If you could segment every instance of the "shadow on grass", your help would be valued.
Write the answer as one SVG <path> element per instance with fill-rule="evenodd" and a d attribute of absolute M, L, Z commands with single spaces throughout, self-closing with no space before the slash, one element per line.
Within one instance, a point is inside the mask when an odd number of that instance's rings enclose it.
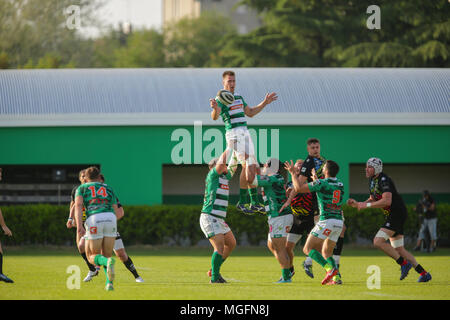
<path fill-rule="evenodd" d="M 199 256 L 211 256 L 212 252 L 212 247 L 187 247 L 140 245 L 134 246 L 127 246 L 126 251 L 131 256 L 188 256 L 192 257 Z M 25 256 L 62 256 L 79 254 L 75 246 L 55 246 L 49 245 L 45 246 L 39 245 L 34 246 L 8 246 L 3 248 L 4 255 Z M 348 245 L 343 247 L 342 256 L 386 256 L 383 252 L 374 248 L 363 246 Z M 273 256 L 267 247 L 259 246 L 237 246 L 231 256 Z M 434 253 L 413 252 L 412 249 L 408 249 L 415 257 L 431 256 L 450 256 L 450 248 L 438 248 Z M 295 255 L 299 257 L 304 256 L 301 245 L 297 245 L 295 249 Z"/>

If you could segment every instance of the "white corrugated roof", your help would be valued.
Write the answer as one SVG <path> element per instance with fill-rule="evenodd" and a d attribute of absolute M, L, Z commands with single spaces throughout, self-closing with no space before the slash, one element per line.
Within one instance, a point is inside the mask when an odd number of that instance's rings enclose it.
<path fill-rule="evenodd" d="M 157 116 L 165 113 L 184 114 L 206 114 L 210 112 L 209 101 L 221 87 L 221 74 L 226 69 L 157 68 L 153 69 L 61 69 L 39 70 L 8 70 L 0 71 L 0 121 L 7 119 L 57 118 L 66 115 L 97 115 L 120 116 L 127 115 L 131 118 L 138 118 L 142 114 Z M 269 117 L 273 112 L 274 118 L 287 113 L 306 114 L 337 114 L 373 114 L 386 113 L 409 114 L 450 113 L 450 69 L 348 68 L 234 68 L 236 75 L 236 93 L 241 94 L 250 106 L 256 105 L 263 100 L 265 93 L 274 91 L 278 93 L 279 99 L 264 110 L 264 117 Z"/>

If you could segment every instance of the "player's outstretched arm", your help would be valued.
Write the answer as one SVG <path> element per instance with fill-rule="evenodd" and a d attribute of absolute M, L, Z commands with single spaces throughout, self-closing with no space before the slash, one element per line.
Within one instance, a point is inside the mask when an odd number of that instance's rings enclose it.
<path fill-rule="evenodd" d="M 299 175 L 299 171 L 295 166 L 292 160 L 290 160 L 290 162 L 286 161 L 284 165 L 286 170 L 291 174 L 295 192 L 298 193 L 309 193 L 310 191 L 309 187 L 307 183 L 303 183 L 302 179 L 300 179 L 304 176 Z"/>
<path fill-rule="evenodd" d="M 246 116 L 251 117 L 255 116 L 257 114 L 263 110 L 266 106 L 274 101 L 276 101 L 278 98 L 277 94 L 274 92 L 270 93 L 267 93 L 264 100 L 261 103 L 254 107 L 248 107 L 244 108 L 244 112 Z"/>
<path fill-rule="evenodd" d="M 217 120 L 219 118 L 220 112 L 221 111 L 219 106 L 218 105 L 216 100 L 214 99 L 210 99 L 210 106 L 213 110 L 211 112 L 211 117 L 213 120 Z"/>
<path fill-rule="evenodd" d="M 361 210 L 369 207 L 376 208 L 383 208 L 391 205 L 392 201 L 392 193 L 390 192 L 385 192 L 382 194 L 382 198 L 376 201 L 370 201 L 372 197 L 367 200 L 369 201 L 362 202 L 357 202 L 356 209 Z"/>

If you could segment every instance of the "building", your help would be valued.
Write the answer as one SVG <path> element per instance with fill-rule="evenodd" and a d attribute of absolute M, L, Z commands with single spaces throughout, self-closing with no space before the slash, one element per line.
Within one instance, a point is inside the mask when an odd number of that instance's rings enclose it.
<path fill-rule="evenodd" d="M 245 34 L 261 26 L 261 20 L 256 11 L 253 10 L 244 5 L 239 5 L 238 7 L 239 0 L 163 0 L 162 5 L 162 17 L 163 27 L 168 24 L 175 22 L 185 17 L 192 18 L 198 18 L 202 12 L 209 11 L 215 11 L 229 17 L 236 27 L 238 32 L 241 34 Z"/>
<path fill-rule="evenodd" d="M 0 70 L 0 167 L 4 168 L 4 178 L 0 185 L 0 204 L 43 202 L 68 203 L 70 191 L 77 183 L 78 170 L 91 165 L 99 165 L 106 178 L 106 182 L 113 186 L 123 204 L 202 203 L 208 161 L 223 151 L 225 143 L 223 122 L 210 119 L 209 99 L 221 88 L 221 75 L 224 69 L 70 69 L 48 70 Z M 399 191 L 408 202 L 416 202 L 423 190 L 428 189 L 438 201 L 450 202 L 450 119 L 449 89 L 450 85 L 450 71 L 446 69 L 331 68 L 236 68 L 237 92 L 243 95 L 250 106 L 258 104 L 267 92 L 276 91 L 280 98 L 255 117 L 248 119 L 260 162 L 272 156 L 286 160 L 306 157 L 306 140 L 311 137 L 320 138 L 323 156 L 338 162 L 341 168 L 339 176 L 346 185 L 346 195 L 362 198 L 367 197 L 367 182 L 363 170 L 367 159 L 376 155 L 384 161 L 386 172 L 393 177 Z M 238 180 L 232 180 L 231 194 L 238 194 Z"/>

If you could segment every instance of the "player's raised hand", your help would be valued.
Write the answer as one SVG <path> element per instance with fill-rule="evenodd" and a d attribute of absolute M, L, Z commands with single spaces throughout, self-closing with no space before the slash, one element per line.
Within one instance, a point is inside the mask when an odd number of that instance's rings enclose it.
<path fill-rule="evenodd" d="M 216 100 L 214 99 L 209 99 L 210 105 L 211 108 L 216 109 L 218 108 L 218 105 Z"/>
<path fill-rule="evenodd" d="M 267 105 L 273 102 L 274 100 L 275 102 L 278 98 L 277 94 L 274 92 L 270 93 L 267 93 L 263 102 L 266 106 Z"/>
<path fill-rule="evenodd" d="M 290 162 L 288 161 L 287 160 L 284 164 L 285 169 L 292 174 L 297 174 L 297 171 L 293 162 L 293 160 L 290 160 Z"/>

